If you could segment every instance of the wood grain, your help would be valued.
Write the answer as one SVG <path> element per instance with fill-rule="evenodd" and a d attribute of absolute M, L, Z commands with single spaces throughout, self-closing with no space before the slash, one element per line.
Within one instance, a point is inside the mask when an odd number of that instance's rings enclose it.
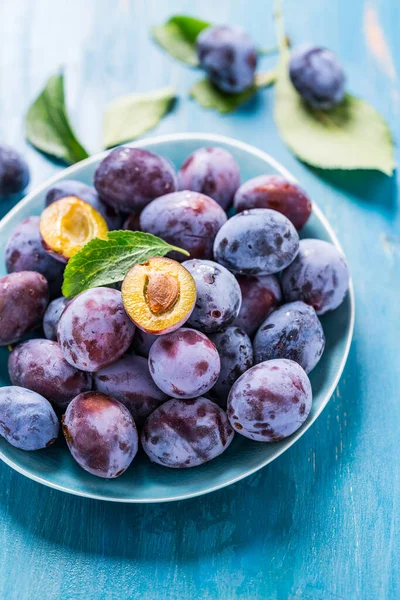
<path fill-rule="evenodd" d="M 187 98 L 187 90 L 201 75 L 171 59 L 151 42 L 148 29 L 176 12 L 194 14 L 207 20 L 243 24 L 261 47 L 274 45 L 271 1 L 205 0 L 195 3 L 183 0 L 13 0 L 0 0 L 0 138 L 25 152 L 32 170 L 32 188 L 59 169 L 24 143 L 22 116 L 48 76 L 62 64 L 66 69 L 69 107 L 83 143 L 95 152 L 99 147 L 101 114 L 105 104 L 120 94 L 176 85 L 182 98 L 175 111 L 158 126 L 155 133 L 198 131 L 231 135 L 270 152 L 297 176 L 329 218 L 347 254 L 355 284 L 357 313 L 354 341 L 345 373 L 328 407 L 308 433 L 285 454 L 253 477 L 209 496 L 175 504 L 152 506 L 117 505 L 75 498 L 47 489 L 0 465 L 0 598 L 7 600 L 89 600 L 239 599 L 396 600 L 400 597 L 399 565 L 400 531 L 399 521 L 400 407 L 399 395 L 400 231 L 396 179 L 373 173 L 326 173 L 303 166 L 287 150 L 278 135 L 272 119 L 273 90 L 267 90 L 235 114 L 223 117 L 203 110 Z M 303 0 L 286 0 L 287 31 L 294 43 L 309 40 L 335 49 L 347 69 L 349 89 L 373 103 L 387 119 L 394 133 L 398 134 L 400 45 L 398 31 L 400 4 L 395 0 Z M 273 66 L 274 58 L 264 58 L 261 65 Z M 0 209 L 3 213 L 10 207 L 6 202 Z"/>

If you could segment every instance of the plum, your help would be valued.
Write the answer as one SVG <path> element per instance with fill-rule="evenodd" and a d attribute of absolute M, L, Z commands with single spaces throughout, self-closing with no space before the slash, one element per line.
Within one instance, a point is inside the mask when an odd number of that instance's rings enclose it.
<path fill-rule="evenodd" d="M 5 197 L 13 194 L 22 192 L 28 185 L 30 177 L 28 165 L 20 153 L 13 148 L 4 144 L 0 144 L 0 197 Z"/>
<path fill-rule="evenodd" d="M 220 372 L 220 359 L 214 343 L 202 333 L 188 328 L 182 328 L 174 332 L 159 337 L 151 347 L 149 355 L 149 366 L 151 375 L 159 388 L 170 396 L 178 398 L 193 398 L 203 394 L 213 387 L 217 380 Z"/>
<path fill-rule="evenodd" d="M 135 327 L 124 310 L 121 294 L 118 290 L 102 287 L 98 287 L 83 292 L 71 300 L 63 312 L 58 325 L 58 340 L 65 359 L 72 365 L 81 370 L 91 372 L 97 371 L 117 361 L 128 349 L 133 339 Z"/>
<path fill-rule="evenodd" d="M 225 451 L 234 437 L 234 433 L 223 410 L 213 402 L 203 397 L 187 400 L 171 399 L 156 409 L 148 418 L 141 433 L 141 440 L 143 448 L 150 460 L 164 466 L 172 468 L 185 468 L 194 467 L 205 463 L 215 458 Z"/>
<path fill-rule="evenodd" d="M 14 385 L 23 387 L 36 392 L 52 403 L 56 408 L 63 410 L 74 397 L 83 392 L 91 390 L 92 386 L 92 378 L 90 374 L 78 370 L 66 361 L 59 346 L 56 342 L 45 339 L 33 339 L 16 346 L 9 356 L 8 369 L 11 381 Z"/>
<path fill-rule="evenodd" d="M 136 425 L 142 425 L 151 412 L 169 398 L 155 385 L 149 371 L 148 362 L 145 358 L 138 356 L 125 355 L 116 362 L 94 374 L 94 388 L 98 391 L 109 395 L 123 403 L 129 410 L 133 417 Z"/>
<path fill-rule="evenodd" d="M 293 434 L 305 421 L 311 409 L 312 401 L 312 392 L 310 382 L 306 374 L 299 364 L 291 360 L 285 359 L 275 359 L 258 364 L 247 371 L 234 383 L 228 397 L 228 417 L 233 428 L 242 435 L 253 440 L 264 442 L 273 442 L 281 440 Z"/>
<path fill-rule="evenodd" d="M 281 302 L 282 295 L 278 279 L 274 275 L 254 276 L 248 276 L 240 275 L 236 277 L 241 290 L 242 298 L 242 302 L 239 314 L 234 324 L 241 328 L 251 337 L 252 337 L 263 322 L 269 315 Z"/>
<path fill-rule="evenodd" d="M 92 474 L 104 478 L 115 478 L 120 476 L 130 465 L 137 452 L 138 446 L 138 436 L 135 424 L 127 408 L 117 400 L 100 392 L 86 392 L 77 396 L 71 401 L 63 418 L 63 432 L 69 449 L 73 457 L 82 468 Z"/>
<path fill-rule="evenodd" d="M 49 300 L 48 285 L 47 281 L 44 276 L 39 273 L 30 271 L 23 271 L 8 274 L 0 279 L 0 346 L 6 346 L 14 343 L 18 341 L 25 335 L 40 325 Z"/>
<path fill-rule="evenodd" d="M 52 301 L 48 306 L 44 315 L 43 320 L 43 330 L 46 338 L 53 341 L 57 341 L 57 330 L 59 321 L 62 313 L 69 302 L 68 298 L 63 297 L 59 297 Z"/>
<path fill-rule="evenodd" d="M 46 448 L 54 442 L 58 435 L 59 429 L 59 423 L 56 415 L 50 403 L 44 397 L 33 391 L 17 386 L 5 386 L 0 389 L 0 434 L 12 445 L 20 449 L 30 451 Z"/>

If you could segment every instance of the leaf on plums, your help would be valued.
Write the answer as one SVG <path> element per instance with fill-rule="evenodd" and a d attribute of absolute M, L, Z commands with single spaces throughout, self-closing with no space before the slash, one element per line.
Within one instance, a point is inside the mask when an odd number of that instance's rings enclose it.
<path fill-rule="evenodd" d="M 393 142 L 387 124 L 377 111 L 365 101 L 347 94 L 342 103 L 329 111 L 318 110 L 306 105 L 291 83 L 288 73 L 288 52 L 284 51 L 279 70 L 276 86 L 275 109 L 274 113 L 277 126 L 282 137 L 291 150 L 304 162 L 323 169 L 365 169 L 378 170 L 390 176 L 395 168 Z"/>
<path fill-rule="evenodd" d="M 255 74 L 255 84 L 243 92 L 238 94 L 228 94 L 218 89 L 210 80 L 206 78 L 196 83 L 191 89 L 189 93 L 191 97 L 197 101 L 202 107 L 215 110 L 223 114 L 232 112 L 251 98 L 261 89 L 270 86 L 275 82 L 276 76 L 276 71 L 267 71 L 269 72 Z"/>
<path fill-rule="evenodd" d="M 106 149 L 137 138 L 155 127 L 158 123 L 172 108 L 176 99 L 175 90 L 172 86 L 148 93 L 124 95 L 113 102 L 108 106 L 105 112 L 103 122 L 103 142 Z"/>
<path fill-rule="evenodd" d="M 65 297 L 72 297 L 90 288 L 110 285 L 122 281 L 129 270 L 134 265 L 142 263 L 155 256 L 163 256 L 174 250 L 189 256 L 186 250 L 170 245 L 158 237 L 148 233 L 128 231 L 110 231 L 107 240 L 93 239 L 68 261 L 64 274 L 64 279 L 62 292 Z"/>
<path fill-rule="evenodd" d="M 29 109 L 25 120 L 26 136 L 29 142 L 40 151 L 68 164 L 73 164 L 90 156 L 77 139 L 69 120 L 65 102 L 64 85 L 64 75 L 60 73 L 50 77 L 44 88 Z"/>
<path fill-rule="evenodd" d="M 201 31 L 210 26 L 210 23 L 189 16 L 179 15 L 175 15 L 168 20 L 165 24 L 158 26 L 152 28 L 152 35 L 154 40 L 165 50 L 175 58 L 193 67 L 199 66 L 196 51 L 196 40 Z"/>

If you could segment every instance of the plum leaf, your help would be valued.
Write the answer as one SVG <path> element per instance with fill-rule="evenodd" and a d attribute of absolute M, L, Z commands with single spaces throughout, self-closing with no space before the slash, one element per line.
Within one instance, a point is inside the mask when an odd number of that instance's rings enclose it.
<path fill-rule="evenodd" d="M 26 138 L 35 148 L 44 153 L 68 164 L 72 164 L 89 157 L 88 153 L 78 140 L 70 123 L 65 102 L 64 85 L 64 73 L 58 73 L 47 80 L 45 87 L 30 107 L 25 120 Z"/>
<path fill-rule="evenodd" d="M 173 87 L 167 87 L 153 92 L 138 94 L 137 93 L 125 95 L 112 102 L 106 109 L 103 120 L 103 142 L 105 148 L 109 148 L 139 137 L 156 126 L 161 119 L 170 111 L 174 104 L 176 99 L 175 90 Z"/>
<path fill-rule="evenodd" d="M 197 37 L 202 30 L 210 26 L 210 23 L 189 16 L 181 15 L 175 15 L 168 20 L 165 24 L 158 26 L 152 28 L 152 35 L 154 40 L 166 51 L 175 58 L 193 67 L 198 67 L 198 61 L 196 51 L 196 41 Z"/>
<path fill-rule="evenodd" d="M 274 115 L 277 126 L 284 141 L 299 159 L 311 165 L 324 169 L 363 169 L 378 170 L 390 176 L 395 168 L 393 143 L 389 128 L 379 113 L 367 102 L 348 94 L 340 105 L 328 111 L 317 110 L 307 105 L 296 91 L 290 81 L 288 73 L 288 52 L 284 50 L 277 78 Z"/>
<path fill-rule="evenodd" d="M 72 297 L 87 289 L 114 284 L 122 281 L 130 268 L 145 261 L 154 256 L 164 256 L 173 250 L 189 256 L 189 253 L 185 250 L 171 245 L 154 235 L 136 231 L 111 231 L 108 235 L 108 239 L 104 240 L 97 238 L 90 241 L 76 254 L 69 260 L 64 273 L 64 280 L 62 292 L 65 297 Z"/>
<path fill-rule="evenodd" d="M 203 108 L 212 109 L 224 114 L 232 112 L 251 98 L 261 89 L 272 85 L 275 81 L 276 75 L 275 71 L 269 71 L 256 74 L 254 85 L 243 92 L 236 94 L 228 94 L 218 89 L 210 80 L 206 78 L 199 81 L 192 87 L 189 93 L 191 97 L 197 101 Z"/>

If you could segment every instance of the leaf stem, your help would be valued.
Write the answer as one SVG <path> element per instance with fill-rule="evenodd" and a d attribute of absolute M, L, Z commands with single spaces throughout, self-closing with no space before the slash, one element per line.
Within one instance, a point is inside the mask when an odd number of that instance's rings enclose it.
<path fill-rule="evenodd" d="M 190 253 L 186 250 L 176 246 L 170 245 L 171 250 L 173 250 L 181 253 L 185 255 L 190 257 Z"/>
<path fill-rule="evenodd" d="M 289 47 L 289 40 L 285 33 L 284 19 L 283 10 L 283 0 L 274 0 L 274 6 L 273 13 L 278 47 L 281 57 Z"/>

